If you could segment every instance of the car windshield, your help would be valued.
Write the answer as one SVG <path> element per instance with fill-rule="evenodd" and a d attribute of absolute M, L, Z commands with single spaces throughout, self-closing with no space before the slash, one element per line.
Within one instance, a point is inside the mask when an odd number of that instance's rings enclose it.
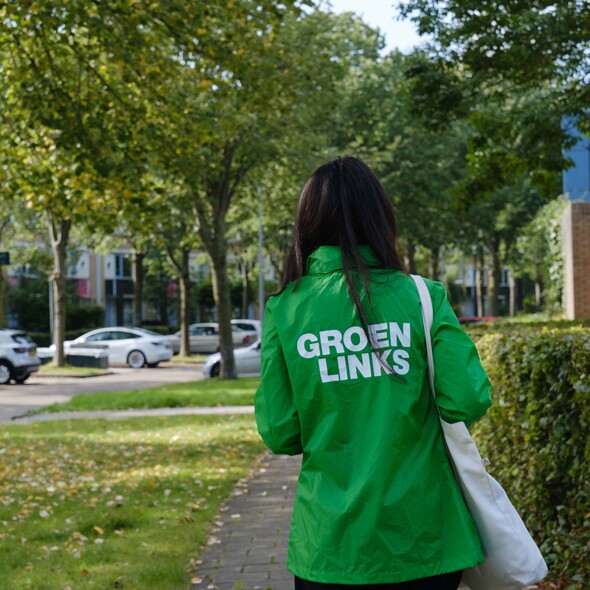
<path fill-rule="evenodd" d="M 23 344 L 32 344 L 34 343 L 31 337 L 24 333 L 17 333 L 19 334 L 14 334 L 13 333 L 12 338 L 16 343 Z"/>

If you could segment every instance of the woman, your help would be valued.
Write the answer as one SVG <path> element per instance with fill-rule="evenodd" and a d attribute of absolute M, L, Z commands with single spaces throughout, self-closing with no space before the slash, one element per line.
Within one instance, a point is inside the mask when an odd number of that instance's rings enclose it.
<path fill-rule="evenodd" d="M 267 303 L 262 336 L 262 378 L 254 400 L 258 430 L 272 453 L 303 455 L 289 541 L 288 568 L 295 576 L 295 588 L 300 590 L 375 586 L 382 589 L 445 590 L 458 588 L 462 570 L 484 561 L 479 538 L 453 477 L 444 448 L 437 413 L 428 382 L 425 342 L 419 297 L 413 280 L 405 273 L 397 249 L 397 231 L 393 206 L 373 172 L 360 160 L 349 156 L 324 164 L 310 177 L 302 191 L 295 222 L 293 242 L 279 293 Z M 459 325 L 441 284 L 428 281 L 435 316 L 432 329 L 438 410 L 446 421 L 472 423 L 483 415 L 490 404 L 489 383 L 473 344 Z"/>

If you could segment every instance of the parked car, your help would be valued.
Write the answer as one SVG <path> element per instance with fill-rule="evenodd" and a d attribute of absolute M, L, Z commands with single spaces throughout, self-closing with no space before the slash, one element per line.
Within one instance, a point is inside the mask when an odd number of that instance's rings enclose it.
<path fill-rule="evenodd" d="M 248 347 L 234 350 L 234 356 L 236 367 L 237 376 L 256 376 L 260 375 L 261 367 L 261 340 L 258 340 Z M 203 368 L 203 375 L 207 378 L 216 377 L 220 375 L 221 353 L 216 353 L 209 356 L 206 361 Z"/>
<path fill-rule="evenodd" d="M 193 324 L 189 326 L 189 340 L 191 353 L 210 353 L 219 351 L 220 344 L 219 337 L 219 324 L 214 322 Z M 257 339 L 256 333 L 246 332 L 232 324 L 232 338 L 234 347 L 246 346 Z M 181 332 L 179 331 L 167 337 L 172 346 L 173 353 L 178 354 L 180 350 L 180 344 Z"/>
<path fill-rule="evenodd" d="M 252 319 L 232 319 L 231 324 L 237 327 L 246 332 L 256 334 L 255 340 L 260 338 L 261 336 L 262 325 L 261 321 Z"/>
<path fill-rule="evenodd" d="M 161 362 L 170 360 L 172 356 L 172 346 L 166 337 L 146 329 L 140 328 L 114 327 L 108 327 L 91 331 L 72 341 L 64 341 L 64 354 L 75 353 L 76 348 L 108 348 L 109 364 L 127 364 L 130 368 L 155 367 Z"/>
<path fill-rule="evenodd" d="M 7 384 L 13 379 L 17 384 L 24 383 L 33 372 L 37 371 L 41 363 L 36 353 L 37 346 L 27 333 L 19 330 L 4 329 L 0 329 L 0 384 Z"/>

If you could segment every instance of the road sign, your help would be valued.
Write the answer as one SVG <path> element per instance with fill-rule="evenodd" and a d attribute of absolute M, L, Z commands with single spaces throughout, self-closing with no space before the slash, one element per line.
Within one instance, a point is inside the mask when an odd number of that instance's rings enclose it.
<path fill-rule="evenodd" d="M 10 256 L 9 252 L 0 252 L 0 265 L 9 265 L 10 263 Z"/>

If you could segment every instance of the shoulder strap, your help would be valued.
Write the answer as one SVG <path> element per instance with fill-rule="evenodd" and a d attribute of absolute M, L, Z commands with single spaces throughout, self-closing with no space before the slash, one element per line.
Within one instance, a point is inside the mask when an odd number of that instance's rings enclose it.
<path fill-rule="evenodd" d="M 436 397 L 434 385 L 434 363 L 431 338 L 431 331 L 433 320 L 433 310 L 431 297 L 427 287 L 422 277 L 418 275 L 410 275 L 416 284 L 420 298 L 424 328 L 429 378 L 432 394 L 434 398 Z"/>

